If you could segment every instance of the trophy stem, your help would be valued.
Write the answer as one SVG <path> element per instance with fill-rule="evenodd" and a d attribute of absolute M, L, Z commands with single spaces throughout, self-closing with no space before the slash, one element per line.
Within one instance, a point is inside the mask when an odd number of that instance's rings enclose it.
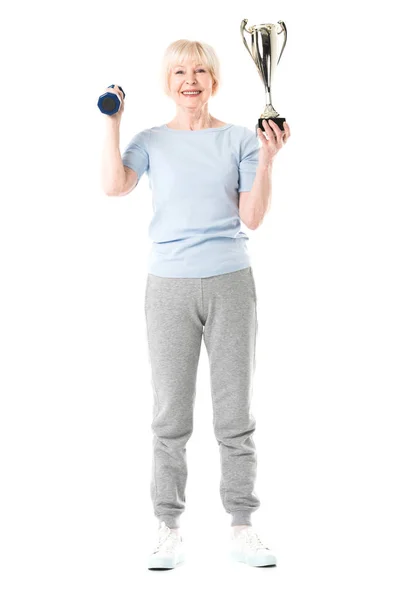
<path fill-rule="evenodd" d="M 266 119 L 274 117 L 277 117 L 279 114 L 274 108 L 272 104 L 272 100 L 270 90 L 267 89 L 265 96 L 265 101 L 266 103 L 265 108 L 261 116 L 261 118 L 265 118 Z"/>

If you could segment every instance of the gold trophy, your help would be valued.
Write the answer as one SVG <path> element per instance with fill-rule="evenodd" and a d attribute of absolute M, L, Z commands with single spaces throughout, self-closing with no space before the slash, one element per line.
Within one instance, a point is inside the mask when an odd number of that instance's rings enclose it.
<path fill-rule="evenodd" d="M 264 111 L 261 115 L 256 126 L 256 135 L 258 126 L 263 132 L 265 130 L 261 121 L 270 119 L 278 125 L 280 129 L 284 131 L 283 123 L 285 122 L 285 118 L 278 116 L 279 114 L 272 105 L 271 87 L 275 72 L 286 44 L 287 36 L 287 32 L 286 27 L 283 21 L 278 21 L 278 25 L 267 23 L 269 24 L 254 25 L 246 29 L 247 19 L 243 19 L 241 26 L 241 34 L 245 45 L 256 66 L 265 88 L 266 105 Z M 244 31 L 251 34 L 251 50 L 250 50 L 244 35 Z"/>

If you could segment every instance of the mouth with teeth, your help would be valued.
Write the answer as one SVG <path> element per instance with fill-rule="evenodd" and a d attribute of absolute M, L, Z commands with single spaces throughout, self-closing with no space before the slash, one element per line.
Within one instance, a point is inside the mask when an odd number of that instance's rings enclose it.
<path fill-rule="evenodd" d="M 195 91 L 197 92 L 191 91 L 193 92 L 182 92 L 183 95 L 188 96 L 197 96 L 202 92 L 200 91 Z"/>

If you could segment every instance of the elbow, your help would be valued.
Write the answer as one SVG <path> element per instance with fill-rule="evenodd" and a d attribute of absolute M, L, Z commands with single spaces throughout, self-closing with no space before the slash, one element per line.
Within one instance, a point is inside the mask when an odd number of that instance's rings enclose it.
<path fill-rule="evenodd" d="M 242 215 L 241 213 L 240 218 L 242 222 L 248 229 L 252 230 L 256 230 L 262 224 L 265 214 L 260 218 L 261 217 L 255 218 L 247 218 L 246 215 L 243 219 L 243 213 Z"/>
<path fill-rule="evenodd" d="M 240 220 L 248 229 L 252 230 L 255 228 L 254 225 L 254 221 L 253 221 L 241 212 L 239 212 L 239 216 Z"/>
<path fill-rule="evenodd" d="M 249 229 L 254 231 L 255 230 L 259 228 L 262 224 L 264 219 L 264 216 L 260 221 L 251 223 L 248 227 Z"/>
<path fill-rule="evenodd" d="M 255 230 L 261 225 L 262 221 L 262 220 L 260 221 L 250 221 L 247 223 L 245 223 L 249 230 Z"/>
<path fill-rule="evenodd" d="M 109 190 L 103 189 L 105 195 L 109 197 L 116 197 L 120 196 L 120 195 L 119 191 L 115 190 Z"/>
<path fill-rule="evenodd" d="M 250 224 L 249 229 L 254 230 L 258 229 L 263 223 L 265 217 L 269 211 L 270 209 L 270 205 L 268 205 L 268 206 L 261 218 L 257 221 L 254 221 Z"/>

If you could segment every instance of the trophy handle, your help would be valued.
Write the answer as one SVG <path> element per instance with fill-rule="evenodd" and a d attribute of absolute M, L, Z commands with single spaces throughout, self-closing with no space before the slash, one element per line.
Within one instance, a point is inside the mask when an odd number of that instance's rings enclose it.
<path fill-rule="evenodd" d="M 280 52 L 279 57 L 277 61 L 277 65 L 278 65 L 284 49 L 287 41 L 287 30 L 284 22 L 282 21 L 278 21 L 278 22 L 281 26 L 281 31 L 278 32 L 278 36 L 279 35 L 283 33 L 284 35 L 284 39 L 282 47 Z"/>
<path fill-rule="evenodd" d="M 252 49 L 256 46 L 258 51 L 258 39 L 254 40 L 253 32 L 253 28 L 249 29 L 251 30 L 246 29 L 246 25 L 249 19 L 243 19 L 240 28 L 241 33 L 244 44 L 248 51 L 256 67 L 260 77 L 265 86 L 265 82 L 263 78 L 263 71 L 262 66 L 260 62 L 258 52 L 253 55 L 249 47 L 245 38 L 244 31 L 245 31 L 251 35 Z"/>
<path fill-rule="evenodd" d="M 245 38 L 244 31 L 248 32 L 246 33 L 251 33 L 250 31 L 246 29 L 246 24 L 247 26 L 248 19 L 243 19 L 240 26 L 240 30 L 244 44 L 248 51 L 252 59 L 254 60 L 253 56 L 250 50 L 246 40 Z"/>

